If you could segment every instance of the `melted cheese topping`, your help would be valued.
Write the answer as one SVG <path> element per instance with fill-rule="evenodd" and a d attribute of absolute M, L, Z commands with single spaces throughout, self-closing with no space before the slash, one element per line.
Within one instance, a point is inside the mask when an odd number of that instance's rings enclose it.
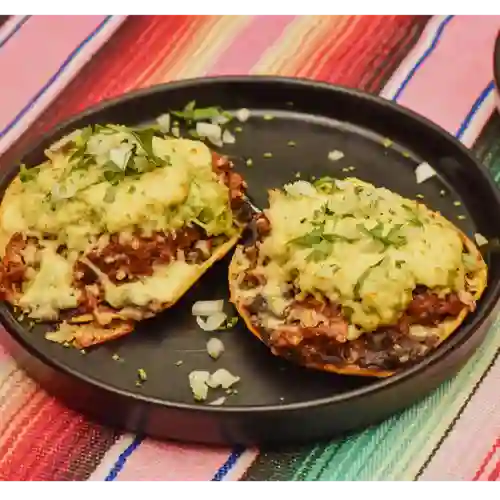
<path fill-rule="evenodd" d="M 194 224 L 203 227 L 208 235 L 231 237 L 237 232 L 229 202 L 228 189 L 212 171 L 212 152 L 200 141 L 157 136 L 140 139 L 140 135 L 124 127 L 110 125 L 93 131 L 88 129 L 74 132 L 45 152 L 49 160 L 32 170 L 23 171 L 10 187 L 2 202 L 0 214 L 0 234 L 5 245 L 14 233 L 36 236 L 41 246 L 36 264 L 30 248 L 24 256 L 29 269 L 18 305 L 33 318 L 56 319 L 59 310 L 76 307 L 78 292 L 72 286 L 72 268 L 75 261 L 89 252 L 105 234 L 116 233 L 126 236 L 137 230 L 147 234 L 153 231 L 172 231 Z M 119 286 L 106 284 L 106 298 L 112 306 L 136 305 L 144 306 L 151 302 L 168 303 L 176 299 L 186 283 L 195 280 L 198 266 L 175 262 L 170 265 L 157 268 L 152 277 Z M 62 244 L 66 249 L 63 256 L 54 250 Z"/>
<path fill-rule="evenodd" d="M 115 285 L 107 280 L 104 284 L 105 294 L 106 301 L 113 307 L 117 309 L 130 305 L 144 306 L 154 301 L 164 304 L 170 303 L 177 299 L 183 291 L 187 283 L 192 283 L 198 275 L 200 266 L 186 263 L 181 261 L 177 261 L 165 266 L 158 266 L 155 270 L 154 275 L 149 277 L 145 277 L 137 281 L 120 285 Z"/>
<path fill-rule="evenodd" d="M 263 239 L 259 249 L 259 265 L 255 272 L 265 276 L 267 281 L 265 286 L 241 292 L 244 301 L 248 302 L 259 293 L 266 299 L 275 318 L 267 317 L 274 323 L 292 301 L 283 297 L 292 282 L 302 295 L 319 295 L 341 305 L 351 324 L 357 326 L 349 333 L 352 338 L 383 325 L 394 324 L 412 299 L 412 292 L 417 285 L 423 285 L 439 293 L 465 290 L 465 275 L 462 240 L 454 226 L 442 217 L 434 215 L 424 206 L 385 189 L 352 178 L 327 182 L 320 180 L 316 186 L 300 181 L 270 193 L 270 207 L 265 213 L 271 224 L 271 233 Z M 236 269 L 242 270 L 249 265 L 242 251 L 237 253 Z M 269 264 L 261 265 L 266 257 Z"/>

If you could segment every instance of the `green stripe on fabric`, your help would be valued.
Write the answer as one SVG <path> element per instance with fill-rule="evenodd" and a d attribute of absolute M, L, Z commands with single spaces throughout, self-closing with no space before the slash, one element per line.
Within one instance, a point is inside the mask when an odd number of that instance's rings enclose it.
<path fill-rule="evenodd" d="M 399 416 L 390 418 L 375 429 L 368 430 L 344 442 L 333 457 L 329 457 L 329 450 L 334 449 L 335 443 L 328 447 L 315 465 L 315 469 L 324 466 L 324 471 L 320 476 L 316 476 L 312 467 L 305 480 L 413 480 L 416 475 L 465 401 L 500 346 L 500 323 L 497 322 L 484 343 L 474 356 L 452 381 L 445 383 L 430 396 L 407 410 Z M 326 468 L 323 461 L 329 462 Z"/>
<path fill-rule="evenodd" d="M 243 475 L 242 481 L 280 481 L 289 480 L 294 474 L 296 470 L 309 460 L 314 460 L 315 456 L 322 453 L 324 446 L 302 446 L 300 447 L 293 447 L 285 449 L 273 450 L 268 450 L 264 449 L 260 451 L 259 455 L 253 463 L 249 470 Z"/>

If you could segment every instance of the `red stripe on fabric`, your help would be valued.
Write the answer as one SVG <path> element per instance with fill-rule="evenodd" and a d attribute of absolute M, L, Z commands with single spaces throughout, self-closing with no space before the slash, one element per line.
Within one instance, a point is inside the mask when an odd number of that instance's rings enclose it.
<path fill-rule="evenodd" d="M 169 37 L 169 43 L 165 52 L 156 55 L 153 65 L 135 81 L 134 86 L 138 88 L 155 83 L 160 83 L 162 75 L 166 72 L 178 62 L 183 60 L 186 56 L 191 54 L 193 43 L 197 46 L 202 32 L 209 31 L 216 21 L 215 16 L 196 16 L 170 16 L 178 18 L 176 28 L 175 36 L 172 36 L 172 31 L 168 29 L 165 23 L 161 25 L 162 32 Z M 165 47 L 164 38 L 159 41 Z"/>
<path fill-rule="evenodd" d="M 345 32 L 351 25 L 361 21 L 349 16 L 342 20 L 334 19 L 329 25 L 335 34 L 335 38 L 333 39 L 323 36 L 316 40 L 314 30 L 308 32 L 304 40 L 304 44 L 307 48 L 302 55 L 301 60 L 297 61 L 297 70 L 292 73 L 295 76 L 310 78 L 321 79 L 317 76 L 318 64 L 330 51 L 334 51 L 339 47 L 331 48 L 337 43 L 336 39 L 343 37 Z M 326 30 L 323 27 L 323 32 Z"/>
<path fill-rule="evenodd" d="M 392 16 L 388 18 L 384 16 L 371 16 L 369 22 L 358 21 L 353 32 L 345 42 L 327 60 L 317 75 L 318 79 L 329 81 L 366 90 L 371 90 L 377 87 L 383 77 L 383 73 L 367 87 L 367 83 L 373 75 L 373 70 L 386 61 L 389 54 L 394 57 L 390 50 L 406 35 L 405 28 L 412 24 L 412 19 L 405 16 Z"/>
<path fill-rule="evenodd" d="M 82 416 L 64 407 L 54 399 L 45 396 L 36 404 L 28 408 L 27 412 L 20 420 L 12 421 L 13 428 L 8 429 L 9 437 L 0 448 L 0 467 L 0 479 L 12 481 L 41 480 L 80 480 L 86 478 L 96 466 L 98 461 L 116 438 L 114 431 L 89 422 Z"/>
<path fill-rule="evenodd" d="M 380 42 L 376 46 L 373 58 L 365 68 L 361 68 L 362 75 L 359 82 L 359 87 L 371 92 L 378 91 L 383 84 L 388 75 L 392 75 L 394 68 L 394 63 L 402 58 L 402 56 L 407 54 L 409 45 L 411 41 L 416 42 L 415 33 L 415 29 L 419 32 L 421 27 L 427 22 L 427 18 L 423 16 L 416 22 L 414 16 L 397 16 L 393 19 L 389 36 L 380 36 Z"/>
<path fill-rule="evenodd" d="M 116 96 L 140 86 L 144 83 L 144 77 L 138 82 L 139 75 L 147 75 L 153 61 L 153 69 L 164 60 L 148 56 L 148 54 L 155 54 L 158 50 L 181 36 L 191 22 L 190 16 L 135 16 L 126 20 L 124 24 L 96 57 L 92 59 L 89 63 L 63 93 L 64 99 L 58 99 L 50 109 L 42 115 L 35 126 L 30 130 L 30 134 L 38 134 L 50 128 L 62 120 L 104 99 Z"/>
<path fill-rule="evenodd" d="M 488 477 L 488 481 L 497 481 L 500 475 L 500 459 L 496 464 L 494 469 L 490 474 Z"/>
<path fill-rule="evenodd" d="M 4 433 L 9 435 L 7 439 L 0 444 L 0 480 L 15 480 L 11 478 L 11 462 L 16 459 L 15 454 L 20 451 L 16 443 L 19 433 L 24 432 L 30 424 L 34 417 L 39 415 L 42 410 L 43 412 L 43 407 L 46 402 L 45 398 L 42 397 L 35 403 L 30 408 L 29 404 L 22 408 L 10 422 Z M 12 445 L 16 445 L 14 450 Z"/>
<path fill-rule="evenodd" d="M 315 62 L 317 66 L 323 58 L 327 58 L 320 67 L 318 67 L 315 73 L 315 78 L 334 82 L 338 84 L 348 80 L 352 66 L 358 63 L 358 59 L 361 58 L 361 64 L 367 55 L 365 49 L 359 50 L 363 45 L 364 37 L 369 37 L 376 36 L 376 29 L 379 24 L 378 15 L 373 19 L 355 18 L 344 26 L 343 33 L 339 34 L 339 38 L 343 36 L 347 30 L 352 30 L 342 44 L 334 47 L 330 50 L 326 50 Z M 346 68 L 346 60 L 349 64 Z"/>
<path fill-rule="evenodd" d="M 485 457 L 480 466 L 477 470 L 473 478 L 472 477 L 472 481 L 476 481 L 481 477 L 485 470 L 488 465 L 498 449 L 500 448 L 500 438 L 498 438 L 495 442 L 492 447 L 488 453 Z"/>

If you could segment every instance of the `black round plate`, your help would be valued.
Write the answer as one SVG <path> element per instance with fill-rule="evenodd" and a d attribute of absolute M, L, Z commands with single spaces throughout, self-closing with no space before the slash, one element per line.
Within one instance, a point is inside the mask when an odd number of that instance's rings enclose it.
<path fill-rule="evenodd" d="M 173 309 L 139 326 L 131 336 L 93 349 L 85 354 L 45 341 L 41 326 L 30 331 L 14 318 L 8 305 L 0 305 L 0 316 L 10 335 L 5 336 L 16 359 L 48 390 L 71 406 L 105 423 L 156 437 L 210 443 L 246 444 L 299 441 L 329 437 L 378 422 L 412 404 L 457 372 L 485 337 L 500 290 L 500 256 L 486 255 L 490 269 L 488 288 L 477 309 L 453 337 L 417 366 L 386 380 L 340 376 L 300 368 L 275 357 L 239 323 L 234 329 L 218 334 L 227 350 L 218 361 L 211 360 L 204 349 L 210 334 L 200 330 L 190 312 L 194 300 L 228 298 L 227 269 L 229 257 L 214 266 Z M 488 238 L 497 234 L 500 214 L 500 197 L 488 173 L 462 145 L 440 128 L 417 115 L 380 98 L 352 90 L 309 81 L 269 77 L 227 77 L 183 81 L 142 90 L 95 106 L 54 130 L 22 158 L 29 166 L 41 160 L 44 148 L 68 130 L 93 123 L 144 124 L 166 111 L 180 109 L 193 99 L 199 107 L 218 105 L 229 111 L 248 107 L 253 115 L 237 135 L 236 144 L 224 147 L 224 152 L 236 158 L 237 168 L 247 177 L 250 196 L 260 208 L 266 205 L 268 189 L 296 179 L 327 175 L 342 177 L 354 175 L 412 198 L 423 194 L 425 202 L 460 226 L 471 238 L 477 230 Z M 214 370 L 221 366 L 241 377 L 237 394 L 231 395 L 223 407 L 194 403 L 188 383 L 188 372 L 197 369 Z M 418 186 L 415 179 L 414 168 L 425 160 L 436 169 L 439 175 Z M 13 165 L 3 169 L 2 192 L 18 168 Z M 148 381 L 137 387 L 137 370 L 141 368 L 147 371 Z M 340 150 L 346 156 L 335 162 L 328 159 L 329 151 Z M 246 158 L 253 158 L 253 167 L 244 166 Z M 123 361 L 113 360 L 115 352 Z"/>

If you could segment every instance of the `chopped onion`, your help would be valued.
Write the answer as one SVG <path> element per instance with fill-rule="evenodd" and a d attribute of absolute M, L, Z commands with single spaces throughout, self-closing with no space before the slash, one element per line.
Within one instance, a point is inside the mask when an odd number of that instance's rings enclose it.
<path fill-rule="evenodd" d="M 192 316 L 209 316 L 219 312 L 223 311 L 224 304 L 224 300 L 220 300 L 198 301 L 193 304 L 192 309 Z"/>
<path fill-rule="evenodd" d="M 332 150 L 334 151 L 330 151 L 328 155 L 328 159 L 331 161 L 337 161 L 341 159 L 345 156 L 344 153 L 338 150 Z"/>
<path fill-rule="evenodd" d="M 249 118 L 250 117 L 250 113 L 249 109 L 245 108 L 242 108 L 235 113 L 236 118 L 241 122 L 246 122 Z"/>
<path fill-rule="evenodd" d="M 417 167 L 415 171 L 416 178 L 416 182 L 419 184 L 436 175 L 436 172 L 428 163 L 424 162 L 417 166 Z"/>
<path fill-rule="evenodd" d="M 117 147 L 110 150 L 109 154 L 109 158 L 120 170 L 125 171 L 129 160 L 132 154 L 132 146 L 129 144 L 122 144 Z"/>
<path fill-rule="evenodd" d="M 214 124 L 223 125 L 227 123 L 231 120 L 231 118 L 222 114 L 214 117 L 211 121 Z"/>
<path fill-rule="evenodd" d="M 174 137 L 180 137 L 180 131 L 179 127 L 174 127 L 176 126 L 172 127 L 171 132 Z"/>
<path fill-rule="evenodd" d="M 208 393 L 209 388 L 207 384 L 210 377 L 210 373 L 208 371 L 196 370 L 189 373 L 189 384 L 193 394 L 194 398 L 198 401 L 203 401 L 207 399 Z"/>
<path fill-rule="evenodd" d="M 226 144 L 234 144 L 236 141 L 235 137 L 230 131 L 226 129 L 223 133 L 222 136 L 222 141 Z"/>
<path fill-rule="evenodd" d="M 216 399 L 209 403 L 207 404 L 214 406 L 220 406 L 224 404 L 227 398 L 226 396 L 223 396 Z"/>
<path fill-rule="evenodd" d="M 475 236 L 475 240 L 478 246 L 483 246 L 488 244 L 488 240 L 481 234 L 479 233 L 475 233 L 474 238 Z"/>
<path fill-rule="evenodd" d="M 218 359 L 223 353 L 225 349 L 224 350 L 224 345 L 222 341 L 220 339 L 216 338 L 210 338 L 207 343 L 207 351 L 210 357 L 214 359 Z"/>
<path fill-rule="evenodd" d="M 292 183 L 284 185 L 284 189 L 293 196 L 316 196 L 317 194 L 316 190 L 309 182 L 303 181 L 297 181 Z"/>
<path fill-rule="evenodd" d="M 220 387 L 224 389 L 228 389 L 238 382 L 240 381 L 240 377 L 235 376 L 225 369 L 219 369 L 212 374 L 211 374 L 209 378 L 206 383 L 209 387 L 214 389 Z"/>
<path fill-rule="evenodd" d="M 76 192 L 76 188 L 73 184 L 69 187 L 57 183 L 52 186 L 51 191 L 52 196 L 55 201 L 59 200 L 68 199 L 72 198 Z"/>
<path fill-rule="evenodd" d="M 162 115 L 157 118 L 157 122 L 159 126 L 161 131 L 164 133 L 168 133 L 170 130 L 170 124 L 171 120 L 170 119 L 170 115 L 167 113 Z"/>
<path fill-rule="evenodd" d="M 220 126 L 212 123 L 198 122 L 196 125 L 196 131 L 199 136 L 207 138 L 212 143 L 217 146 L 222 146 L 223 144 L 221 137 L 222 133 L 222 130 Z"/>
<path fill-rule="evenodd" d="M 206 320 L 199 316 L 196 317 L 196 321 L 199 327 L 205 331 L 212 331 L 216 330 L 223 324 L 227 317 L 227 315 L 223 312 L 219 312 L 214 314 L 207 317 Z"/>

